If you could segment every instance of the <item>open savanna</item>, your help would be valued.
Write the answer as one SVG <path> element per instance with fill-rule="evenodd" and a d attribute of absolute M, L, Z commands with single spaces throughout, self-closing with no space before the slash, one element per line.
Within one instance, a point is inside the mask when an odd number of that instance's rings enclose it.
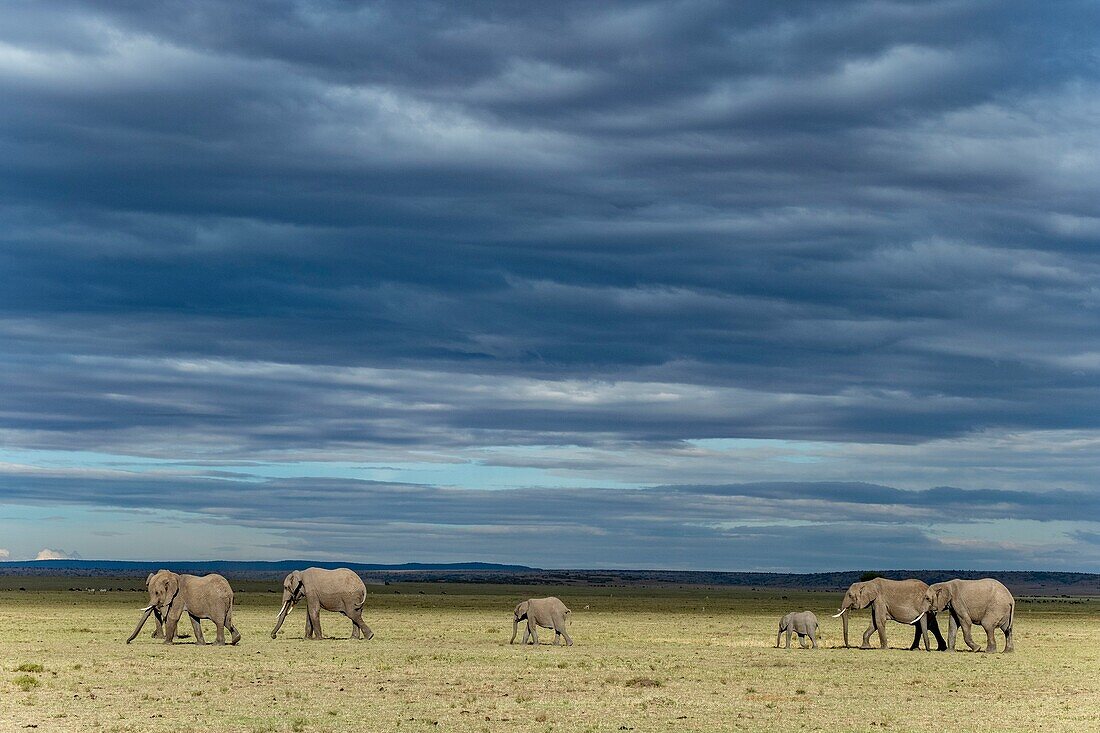
<path fill-rule="evenodd" d="M 124 591 L 90 594 L 66 588 L 140 588 L 140 579 L 6 578 L 0 589 L 0 730 L 81 731 L 561 731 L 891 730 L 896 731 L 1100 731 L 1100 600 L 1018 598 L 1015 655 L 909 652 L 910 628 L 891 623 L 889 651 L 843 649 L 839 621 L 831 618 L 841 594 L 696 588 L 621 588 L 501 586 L 441 584 L 369 586 L 365 617 L 377 636 L 367 643 L 349 640 L 350 622 L 341 616 L 323 613 L 325 641 L 304 641 L 304 609 L 292 613 L 277 641 L 268 637 L 280 604 L 274 583 L 236 582 L 236 622 L 244 637 L 239 647 L 196 647 L 190 638 L 168 647 L 150 638 L 151 623 L 129 647 L 124 643 L 146 602 L 144 592 Z M 552 633 L 543 633 L 539 648 L 509 646 L 512 607 L 519 598 L 558 594 L 571 607 L 574 648 L 551 647 Z M 822 621 L 821 650 L 773 649 L 778 618 L 792 608 L 814 610 Z M 856 640 L 868 621 L 866 612 L 854 616 Z"/>

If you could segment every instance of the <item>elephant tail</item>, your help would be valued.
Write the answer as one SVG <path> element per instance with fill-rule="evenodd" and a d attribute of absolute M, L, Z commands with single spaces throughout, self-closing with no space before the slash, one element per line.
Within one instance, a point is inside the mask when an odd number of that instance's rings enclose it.
<path fill-rule="evenodd" d="M 1010 607 L 1010 611 L 1006 631 L 1012 631 L 1014 623 L 1014 618 L 1015 604 L 1014 599 Z"/>
<path fill-rule="evenodd" d="M 366 589 L 364 588 L 361 599 L 357 602 L 355 606 L 355 610 L 361 611 L 365 605 L 366 595 L 367 597 Z"/>

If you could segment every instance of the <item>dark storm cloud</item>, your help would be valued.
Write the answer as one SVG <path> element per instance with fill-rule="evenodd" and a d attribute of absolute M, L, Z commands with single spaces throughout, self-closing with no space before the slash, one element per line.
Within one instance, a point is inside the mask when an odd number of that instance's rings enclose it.
<path fill-rule="evenodd" d="M 1040 561 L 1063 568 L 1096 561 L 1093 533 L 1079 532 L 1052 546 L 973 541 L 961 544 L 910 524 L 916 521 L 931 528 L 961 520 L 986 522 L 998 519 L 1072 521 L 1100 510 L 1095 497 L 1085 492 L 971 491 L 949 488 L 910 492 L 871 484 L 768 484 L 650 488 L 637 490 L 567 489 L 456 490 L 413 484 L 309 478 L 261 480 L 225 480 L 209 476 L 40 471 L 32 473 L 0 472 L 0 489 L 12 499 L 35 502 L 69 501 L 132 508 L 155 505 L 164 510 L 198 513 L 204 521 L 259 528 L 285 536 L 289 547 L 319 555 L 364 554 L 374 557 L 428 557 L 440 547 L 459 546 L 472 555 L 559 566 L 641 565 L 692 568 L 742 567 L 748 562 L 772 568 L 810 570 L 878 564 L 900 567 L 913 563 L 935 568 L 977 563 L 1006 569 Z"/>
<path fill-rule="evenodd" d="M 36 3 L 4 8 L 0 47 L 0 440 L 14 448 L 83 449 L 167 458 L 261 460 L 272 452 L 344 457 L 356 451 L 521 446 L 674 446 L 702 438 L 753 438 L 912 445 L 1002 431 L 1100 430 L 1098 115 L 1100 60 L 1095 34 L 1100 12 L 1092 3 L 882 2 L 686 2 L 514 5 L 498 3 Z M 1020 513 L 1064 511 L 1003 496 Z M 877 498 L 830 501 L 875 508 Z"/>

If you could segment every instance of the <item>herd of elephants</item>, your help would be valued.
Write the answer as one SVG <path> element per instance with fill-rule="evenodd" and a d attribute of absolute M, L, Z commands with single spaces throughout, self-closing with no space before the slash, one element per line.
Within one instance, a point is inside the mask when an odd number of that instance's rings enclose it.
<path fill-rule="evenodd" d="M 910 649 L 918 649 L 922 639 L 926 650 L 930 650 L 928 631 L 933 632 L 940 650 L 954 650 L 957 630 L 961 628 L 966 645 L 973 651 L 981 651 L 970 634 L 973 624 L 981 625 L 987 636 L 986 652 L 996 652 L 995 629 L 1001 629 L 1005 638 L 1004 652 L 1013 652 L 1014 599 L 1010 591 L 996 579 L 967 580 L 955 579 L 929 585 L 918 579 L 896 580 L 878 578 L 851 584 L 835 617 L 843 618 L 844 647 L 848 647 L 848 618 L 850 610 L 871 608 L 871 626 L 864 632 L 861 648 L 869 648 L 870 637 L 877 631 L 881 648 L 887 647 L 886 621 L 893 621 L 914 626 L 915 633 Z M 231 634 L 230 644 L 237 644 L 242 637 L 233 622 L 233 590 L 222 575 L 193 576 L 161 570 L 146 577 L 150 601 L 127 643 L 137 636 L 151 615 L 157 620 L 153 636 L 170 645 L 177 635 L 177 626 L 184 613 L 188 614 L 197 643 L 205 645 L 200 620 L 211 620 L 216 628 L 216 644 L 225 644 L 225 630 Z M 367 592 L 363 580 L 351 569 L 310 568 L 288 574 L 283 583 L 282 604 L 270 638 L 275 639 L 287 615 L 303 600 L 307 608 L 305 638 L 322 639 L 320 610 L 342 613 L 352 621 L 351 638 L 371 640 L 373 633 L 362 618 Z M 574 644 L 566 626 L 571 612 L 559 598 L 549 597 L 521 601 L 513 610 L 513 634 L 510 643 L 514 643 L 520 622 L 526 622 L 522 643 L 538 644 L 538 628 L 552 629 L 555 633 L 554 644 Z M 776 648 L 785 632 L 787 649 L 793 633 L 798 635 L 800 646 L 817 648 L 818 620 L 811 611 L 792 612 L 780 619 Z M 948 640 L 942 636 L 935 616 L 946 611 L 949 616 Z"/>

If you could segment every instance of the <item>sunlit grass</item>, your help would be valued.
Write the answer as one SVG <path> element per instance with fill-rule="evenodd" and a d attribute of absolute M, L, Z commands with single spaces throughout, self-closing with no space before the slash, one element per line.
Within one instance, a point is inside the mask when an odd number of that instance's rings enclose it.
<path fill-rule="evenodd" d="M 257 584 L 234 584 L 251 590 L 238 593 L 236 621 L 244 636 L 240 647 L 198 647 L 190 639 L 169 648 L 150 638 L 151 625 L 129 646 L 124 644 L 145 598 L 137 592 L 0 591 L 0 728 L 75 731 L 403 731 L 836 730 L 1071 731 L 1100 729 L 1100 603 L 1019 602 L 1015 655 L 947 654 L 905 651 L 912 634 L 898 624 L 889 629 L 892 650 L 841 649 L 840 624 L 826 616 L 837 605 L 837 594 L 765 593 L 696 589 L 560 588 L 442 585 L 369 586 L 366 619 L 377 635 L 370 643 L 349 640 L 350 622 L 338 615 L 322 615 L 326 641 L 304 641 L 304 613 L 294 612 L 277 641 L 269 637 L 280 600 Z M 571 606 L 574 648 L 509 646 L 511 608 L 519 598 L 554 593 Z M 816 610 L 823 623 L 819 650 L 774 649 L 776 624 L 785 610 Z M 858 636 L 867 620 L 864 615 L 852 628 Z"/>

